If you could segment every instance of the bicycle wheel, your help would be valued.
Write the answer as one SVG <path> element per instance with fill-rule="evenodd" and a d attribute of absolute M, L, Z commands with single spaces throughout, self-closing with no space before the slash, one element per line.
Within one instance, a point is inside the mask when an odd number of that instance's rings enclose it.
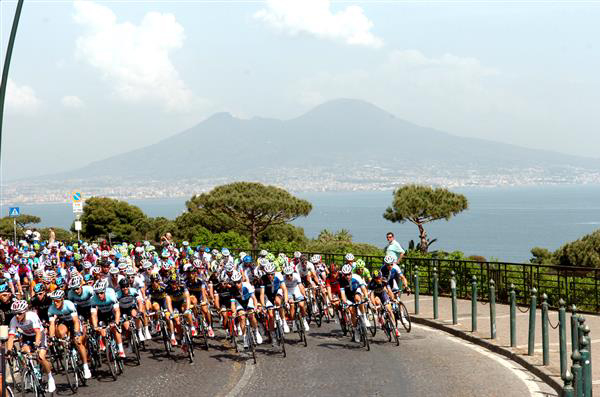
<path fill-rule="evenodd" d="M 130 335 L 130 339 L 129 344 L 130 342 L 131 349 L 134 355 L 135 361 L 138 366 L 141 364 L 140 349 L 140 344 L 138 338 L 137 333 L 135 329 L 132 329 Z"/>
<path fill-rule="evenodd" d="M 41 384 L 41 379 L 36 376 L 34 375 L 36 374 L 31 374 L 33 375 L 32 382 L 32 388 L 34 396 L 39 397 L 44 397 L 45 395 L 45 387 Z"/>
<path fill-rule="evenodd" d="M 183 324 L 182 329 L 183 336 L 182 340 L 182 344 L 186 347 L 188 358 L 191 364 L 192 362 L 193 364 L 193 348 L 190 336 L 190 332 L 188 326 Z"/>
<path fill-rule="evenodd" d="M 371 326 L 367 327 L 373 337 L 375 337 L 377 330 L 377 324 L 376 322 L 377 318 L 374 311 L 371 307 L 368 307 L 367 310 L 366 316 Z"/>
<path fill-rule="evenodd" d="M 165 321 L 161 321 L 160 324 L 161 335 L 163 340 L 163 342 L 167 356 L 167 357 L 171 357 L 171 350 L 172 348 L 170 342 L 170 338 L 169 338 L 167 329 Z"/>
<path fill-rule="evenodd" d="M 33 375 L 31 371 L 27 368 L 25 368 L 21 379 L 21 393 L 23 397 L 27 397 L 27 390 L 28 388 L 32 390 L 33 390 Z"/>
<path fill-rule="evenodd" d="M 114 356 L 114 352 L 109 341 L 108 340 L 104 342 L 106 347 L 105 350 L 105 356 L 107 361 L 107 365 L 109 369 L 111 375 L 114 381 L 118 380 L 117 379 L 117 370 L 118 372 L 116 361 L 116 357 Z"/>
<path fill-rule="evenodd" d="M 14 394 L 11 387 L 10 386 L 6 386 L 6 392 L 8 397 L 14 397 Z"/>
<path fill-rule="evenodd" d="M 282 323 L 281 325 L 281 320 L 277 321 L 276 322 L 276 336 L 278 340 L 278 343 L 282 350 L 283 357 L 287 357 L 285 346 L 285 338 Z"/>
<path fill-rule="evenodd" d="M 313 300 L 311 296 L 310 295 L 306 298 L 305 302 L 306 308 L 306 315 L 307 323 L 309 323 L 310 324 L 313 318 L 314 313 L 313 312 Z"/>
<path fill-rule="evenodd" d="M 397 304 L 399 305 L 398 309 L 400 316 L 400 321 L 407 332 L 411 332 L 411 321 L 410 316 L 406 307 L 401 301 Z"/>
<path fill-rule="evenodd" d="M 208 350 L 209 347 L 208 342 L 208 326 L 205 322 L 205 320 L 201 317 L 199 322 L 198 323 L 200 326 L 201 330 L 200 330 L 203 340 L 203 345 L 205 350 Z"/>
<path fill-rule="evenodd" d="M 16 382 L 15 379 L 15 374 L 17 373 L 21 375 L 22 377 L 23 372 L 20 361 L 18 358 L 9 358 L 7 361 L 7 365 L 9 368 L 11 379 L 11 383 L 16 392 L 20 392 L 21 390 L 21 386 L 22 386 L 21 382 Z"/>
<path fill-rule="evenodd" d="M 363 321 L 360 321 L 360 325 L 359 330 L 363 344 L 363 347 L 366 347 L 367 352 L 368 351 L 370 350 L 370 346 L 368 338 L 367 328 Z"/>
<path fill-rule="evenodd" d="M 388 340 L 388 342 L 391 342 L 392 336 L 391 331 L 392 333 L 392 324 L 387 315 L 384 315 L 384 322 L 383 329 L 386 336 Z"/>
<path fill-rule="evenodd" d="M 346 336 L 348 332 L 348 328 L 345 320 L 345 316 L 343 312 L 340 312 L 340 310 L 337 310 L 336 315 L 338 318 L 338 319 L 343 335 Z"/>
<path fill-rule="evenodd" d="M 256 331 L 251 327 L 250 326 L 249 322 L 247 322 L 246 327 L 246 335 L 248 338 L 248 343 L 252 354 L 253 362 L 255 365 L 256 363 L 256 352 L 255 348 L 256 344 L 255 337 L 255 333 Z"/>
<path fill-rule="evenodd" d="M 323 304 L 322 297 L 318 294 L 315 303 L 316 308 L 315 317 L 315 322 L 319 328 L 320 327 L 321 327 L 324 313 L 323 310 Z"/>
<path fill-rule="evenodd" d="M 74 369 L 71 364 L 72 364 L 67 352 L 64 352 L 61 359 L 64 370 L 64 374 L 67 380 L 68 385 L 73 393 L 76 393 L 78 388 L 77 380 L 75 378 L 74 373 Z"/>
<path fill-rule="evenodd" d="M 298 317 L 299 329 L 300 331 L 301 329 L 301 341 L 303 341 L 305 347 L 307 347 L 307 343 L 306 332 L 304 326 L 304 321 Z"/>
<path fill-rule="evenodd" d="M 77 353 L 74 353 L 72 351 L 69 357 L 69 371 L 71 371 L 73 379 L 77 390 L 82 383 L 81 381 L 83 377 L 81 375 L 79 368 L 77 357 Z"/>
<path fill-rule="evenodd" d="M 232 318 L 229 321 L 229 326 L 230 340 L 232 345 L 234 346 L 236 353 L 239 353 L 239 348 L 237 340 L 237 334 L 236 329 L 235 322 Z"/>

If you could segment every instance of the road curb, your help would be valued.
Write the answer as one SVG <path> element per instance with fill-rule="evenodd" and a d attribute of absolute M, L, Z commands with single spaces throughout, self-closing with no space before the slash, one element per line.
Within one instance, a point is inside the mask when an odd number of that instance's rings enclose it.
<path fill-rule="evenodd" d="M 475 344 L 496 353 L 506 357 L 519 364 L 538 377 L 556 391 L 558 395 L 562 395 L 563 389 L 563 385 L 559 382 L 554 377 L 539 366 L 531 363 L 520 355 L 506 348 L 497 345 L 489 341 L 474 336 L 467 332 L 453 328 L 434 320 L 419 317 L 412 315 L 411 320 L 415 323 L 423 325 L 443 331 Z"/>

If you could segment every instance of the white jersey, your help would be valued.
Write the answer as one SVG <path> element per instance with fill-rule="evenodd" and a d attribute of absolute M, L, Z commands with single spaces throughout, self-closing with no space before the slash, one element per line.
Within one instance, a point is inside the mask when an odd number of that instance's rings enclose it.
<path fill-rule="evenodd" d="M 296 270 L 298 274 L 302 277 L 305 277 L 311 272 L 315 273 L 315 268 L 313 264 L 309 262 L 308 261 L 305 265 L 301 264 L 301 263 L 296 266 Z"/>
<path fill-rule="evenodd" d="M 284 278 L 286 286 L 288 290 L 289 291 L 293 291 L 296 287 L 302 283 L 301 278 L 299 274 L 295 272 L 295 273 L 292 274 L 292 278 L 291 279 L 286 276 Z"/>
<path fill-rule="evenodd" d="M 32 311 L 27 311 L 24 318 L 23 322 L 18 321 L 15 315 L 11 320 L 9 328 L 9 335 L 17 335 L 17 330 L 24 335 L 29 336 L 34 336 L 36 330 L 43 330 L 42 326 L 41 321 L 37 314 Z"/>

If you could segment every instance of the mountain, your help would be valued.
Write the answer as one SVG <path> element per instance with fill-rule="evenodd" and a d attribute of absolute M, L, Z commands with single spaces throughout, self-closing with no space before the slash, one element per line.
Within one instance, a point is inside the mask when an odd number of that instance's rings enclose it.
<path fill-rule="evenodd" d="M 554 175 L 560 178 L 568 176 L 574 169 L 600 171 L 600 160 L 520 147 L 512 145 L 478 139 L 460 137 L 430 128 L 422 127 L 403 120 L 367 102 L 351 99 L 338 99 L 319 105 L 301 116 L 286 121 L 266 118 L 238 119 L 227 113 L 217 113 L 194 127 L 149 146 L 93 163 L 71 172 L 55 175 L 53 179 L 68 179 L 104 177 L 133 178 L 148 178 L 154 180 L 173 180 L 185 178 L 209 179 L 214 178 L 260 178 L 266 175 L 325 174 L 330 178 L 358 180 L 393 175 L 463 176 L 467 173 L 482 175 L 522 172 L 531 169 L 534 174 Z"/>

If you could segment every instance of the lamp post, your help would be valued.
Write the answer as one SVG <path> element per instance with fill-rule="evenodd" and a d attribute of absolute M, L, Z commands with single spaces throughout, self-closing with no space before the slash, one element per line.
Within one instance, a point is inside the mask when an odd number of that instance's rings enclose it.
<path fill-rule="evenodd" d="M 4 109 L 6 92 L 10 62 L 18 25 L 23 4 L 23 0 L 19 0 L 17 5 L 6 52 L 1 81 L 0 86 L 0 165 L 1 163 L 2 136 L 2 132 Z M 0 198 L 0 214 L 1 212 L 1 196 Z M 1 174 L 0 176 L 0 186 L 1 184 Z"/>

